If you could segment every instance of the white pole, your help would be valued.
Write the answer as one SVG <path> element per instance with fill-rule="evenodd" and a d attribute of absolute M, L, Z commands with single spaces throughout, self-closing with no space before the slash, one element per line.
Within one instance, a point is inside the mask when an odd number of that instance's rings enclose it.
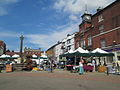
<path fill-rule="evenodd" d="M 118 61 L 117 52 L 114 52 L 115 57 L 114 55 L 114 61 L 117 62 Z"/>
<path fill-rule="evenodd" d="M 40 66 L 40 57 L 38 57 L 39 61 L 39 68 Z"/>

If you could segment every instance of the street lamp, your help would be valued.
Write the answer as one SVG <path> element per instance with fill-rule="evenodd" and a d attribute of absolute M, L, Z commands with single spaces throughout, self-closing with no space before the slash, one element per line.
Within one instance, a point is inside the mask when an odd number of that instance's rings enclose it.
<path fill-rule="evenodd" d="M 23 44 L 23 40 L 24 38 L 22 34 L 20 37 L 20 53 L 21 63 L 23 63 L 23 57 L 22 52 Z"/>
<path fill-rule="evenodd" d="M 116 43 L 115 39 L 113 42 L 113 47 L 115 47 Z"/>
<path fill-rule="evenodd" d="M 112 48 L 113 46 L 113 50 L 115 57 L 115 61 L 119 60 L 117 58 L 117 54 L 115 50 L 116 41 L 114 39 L 113 44 Z"/>

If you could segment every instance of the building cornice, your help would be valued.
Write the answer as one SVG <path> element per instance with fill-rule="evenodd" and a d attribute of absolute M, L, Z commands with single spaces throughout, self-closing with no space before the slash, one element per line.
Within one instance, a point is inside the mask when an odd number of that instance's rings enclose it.
<path fill-rule="evenodd" d="M 120 27 L 119 27 L 112 29 L 102 33 L 92 36 L 92 38 L 99 37 L 97 36 L 103 35 L 109 33 L 113 31 L 115 31 L 119 29 L 120 29 Z"/>
<path fill-rule="evenodd" d="M 120 0 L 117 0 L 113 2 L 109 5 L 104 8 L 93 15 L 91 16 L 93 17 L 99 14 L 107 9 L 111 7 L 117 3 L 119 3 L 120 1 Z"/>

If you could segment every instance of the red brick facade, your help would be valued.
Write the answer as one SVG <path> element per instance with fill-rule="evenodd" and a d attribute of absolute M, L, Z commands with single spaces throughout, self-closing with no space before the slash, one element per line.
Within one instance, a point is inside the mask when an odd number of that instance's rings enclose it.
<path fill-rule="evenodd" d="M 0 40 L 0 55 L 7 53 L 6 52 L 6 44 L 4 43 L 5 42 Z"/>
<path fill-rule="evenodd" d="M 98 12 L 94 15 L 92 17 L 92 25 L 94 25 L 94 29 L 93 29 L 94 31 L 92 33 L 93 39 L 92 37 L 93 43 L 93 48 L 97 48 L 97 47 L 105 49 L 108 47 L 113 45 L 113 41 L 114 41 L 117 43 L 115 44 L 120 46 L 119 43 L 120 45 L 120 9 L 119 11 L 120 7 L 120 1 L 118 0 L 116 1 L 110 5 Z M 101 45 L 100 40 L 103 39 L 104 39 L 106 44 L 105 43 L 105 47 L 101 47 Z M 103 25 L 104 27 L 102 32 L 101 33 L 99 29 L 100 25 Z M 99 16 L 102 15 L 103 19 L 104 20 L 99 21 Z"/>
<path fill-rule="evenodd" d="M 27 57 L 32 57 L 32 55 L 41 56 L 42 50 L 41 52 L 41 48 L 37 49 L 26 48 L 25 46 L 24 52 L 24 56 Z"/>
<path fill-rule="evenodd" d="M 76 35 L 75 40 L 76 41 L 78 41 L 76 42 L 75 41 L 75 48 L 77 48 L 77 46 L 76 46 L 78 42 L 79 39 L 79 46 L 84 47 L 82 46 L 81 45 L 83 39 L 84 42 L 86 50 L 87 49 L 93 50 L 93 49 L 97 48 L 101 48 L 107 50 L 112 48 L 114 47 L 112 47 L 114 43 L 112 42 L 116 42 L 115 43 L 116 48 L 120 49 L 120 9 L 119 11 L 120 7 L 120 1 L 118 0 L 117 0 L 111 4 L 103 9 L 102 9 L 95 14 L 91 16 L 91 23 L 86 21 L 82 22 L 79 26 L 79 34 Z M 91 36 L 91 40 L 92 44 L 90 46 L 88 43 L 88 37 Z"/>

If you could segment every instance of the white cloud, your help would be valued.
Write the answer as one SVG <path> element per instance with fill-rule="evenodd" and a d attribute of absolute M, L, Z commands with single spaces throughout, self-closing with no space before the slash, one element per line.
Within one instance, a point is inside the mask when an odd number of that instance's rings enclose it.
<path fill-rule="evenodd" d="M 0 38 L 11 38 L 18 37 L 18 34 L 14 32 L 6 31 L 4 32 L 0 32 Z"/>
<path fill-rule="evenodd" d="M 8 14 L 8 13 L 7 9 L 9 5 L 17 3 L 19 0 L 0 0 L 0 16 L 2 16 Z"/>
<path fill-rule="evenodd" d="M 57 30 L 52 32 L 48 34 L 43 34 L 45 35 L 41 34 L 36 34 L 26 35 L 27 39 L 27 41 L 31 43 L 31 44 L 38 45 L 36 46 L 40 47 L 44 49 L 47 49 L 53 45 L 56 44 L 57 41 L 61 41 L 62 39 L 66 37 L 66 35 L 70 33 L 70 34 L 77 31 L 78 29 L 78 25 L 76 24 L 68 24 L 65 26 L 66 25 L 56 27 L 61 30 Z"/>
<path fill-rule="evenodd" d="M 70 15 L 69 18 L 70 20 L 77 21 L 78 19 L 78 17 L 74 15 Z"/>
<path fill-rule="evenodd" d="M 64 7 L 66 3 L 64 0 L 61 0 L 59 1 L 54 4 L 54 8 L 59 9 L 60 9 Z"/>
<path fill-rule="evenodd" d="M 88 7 L 88 10 L 98 9 L 96 8 L 100 7 L 104 7 L 114 1 L 116 0 L 91 0 L 93 1 L 89 0 L 57 0 L 54 5 L 54 8 L 58 10 L 62 10 L 61 11 L 73 14 L 76 14 L 83 13 L 83 12 L 85 9 L 85 5 L 89 6 Z"/>
<path fill-rule="evenodd" d="M 24 46 L 33 47 L 31 48 L 39 47 L 45 50 L 49 48 L 55 44 L 59 41 L 60 41 L 64 38 L 65 38 L 67 34 L 71 34 L 77 31 L 78 31 L 78 24 L 74 23 L 76 24 L 69 23 L 68 24 L 60 26 L 55 27 L 56 30 L 53 31 L 46 34 L 23 34 L 25 38 L 24 41 Z M 20 34 L 15 32 L 11 32 L 11 30 L 7 31 L 8 30 L 3 30 L 1 27 L 0 30 L 2 30 L 1 34 L 0 32 L 0 37 L 1 39 L 6 41 L 7 43 L 6 42 L 8 49 L 16 50 L 14 51 L 19 50 L 15 48 L 17 47 L 16 46 L 19 48 L 18 45 L 19 47 L 19 40 Z M 15 45 L 13 45 L 14 43 Z"/>
<path fill-rule="evenodd" d="M 56 0 L 55 5 L 54 3 L 54 7 L 56 10 L 60 10 L 62 13 L 66 14 L 64 13 L 69 13 L 69 16 L 68 16 L 70 20 L 72 20 L 70 23 L 66 24 L 67 25 L 58 26 L 53 29 L 56 30 L 46 34 L 28 34 L 24 35 L 26 41 L 23 42 L 28 42 L 25 44 L 29 44 L 29 43 L 34 45 L 43 49 L 47 49 L 51 47 L 53 45 L 58 41 L 60 41 L 64 38 L 65 38 L 67 34 L 71 34 L 79 30 L 78 26 L 80 23 L 80 21 L 78 15 L 79 17 L 81 12 L 82 14 L 85 9 L 85 5 L 87 4 L 88 8 L 88 10 L 93 10 L 100 6 L 102 6 L 102 7 L 106 5 L 112 1 L 114 0 L 92 0 L 92 2 L 91 4 L 91 0 Z M 8 14 L 7 13 L 5 6 L 5 5 L 12 4 L 18 2 L 18 0 L 0 0 L 0 15 Z M 19 36 L 20 34 L 13 32 L 0 32 L 0 38 L 3 37 L 12 38 L 14 37 L 18 38 L 18 34 Z M 11 45 L 9 43 L 10 48 L 12 46 L 14 47 L 14 45 Z M 76 23 L 71 22 L 74 21 L 76 21 Z M 12 40 L 15 42 L 17 41 Z"/>
<path fill-rule="evenodd" d="M 0 28 L 0 32 L 1 30 L 0 35 L 0 40 L 4 41 L 6 45 L 6 48 L 12 50 L 18 51 L 19 47 L 19 44 L 20 40 L 19 42 L 20 38 L 19 40 L 20 34 L 19 33 L 13 32 L 10 30 L 9 31 L 2 28 Z"/>

